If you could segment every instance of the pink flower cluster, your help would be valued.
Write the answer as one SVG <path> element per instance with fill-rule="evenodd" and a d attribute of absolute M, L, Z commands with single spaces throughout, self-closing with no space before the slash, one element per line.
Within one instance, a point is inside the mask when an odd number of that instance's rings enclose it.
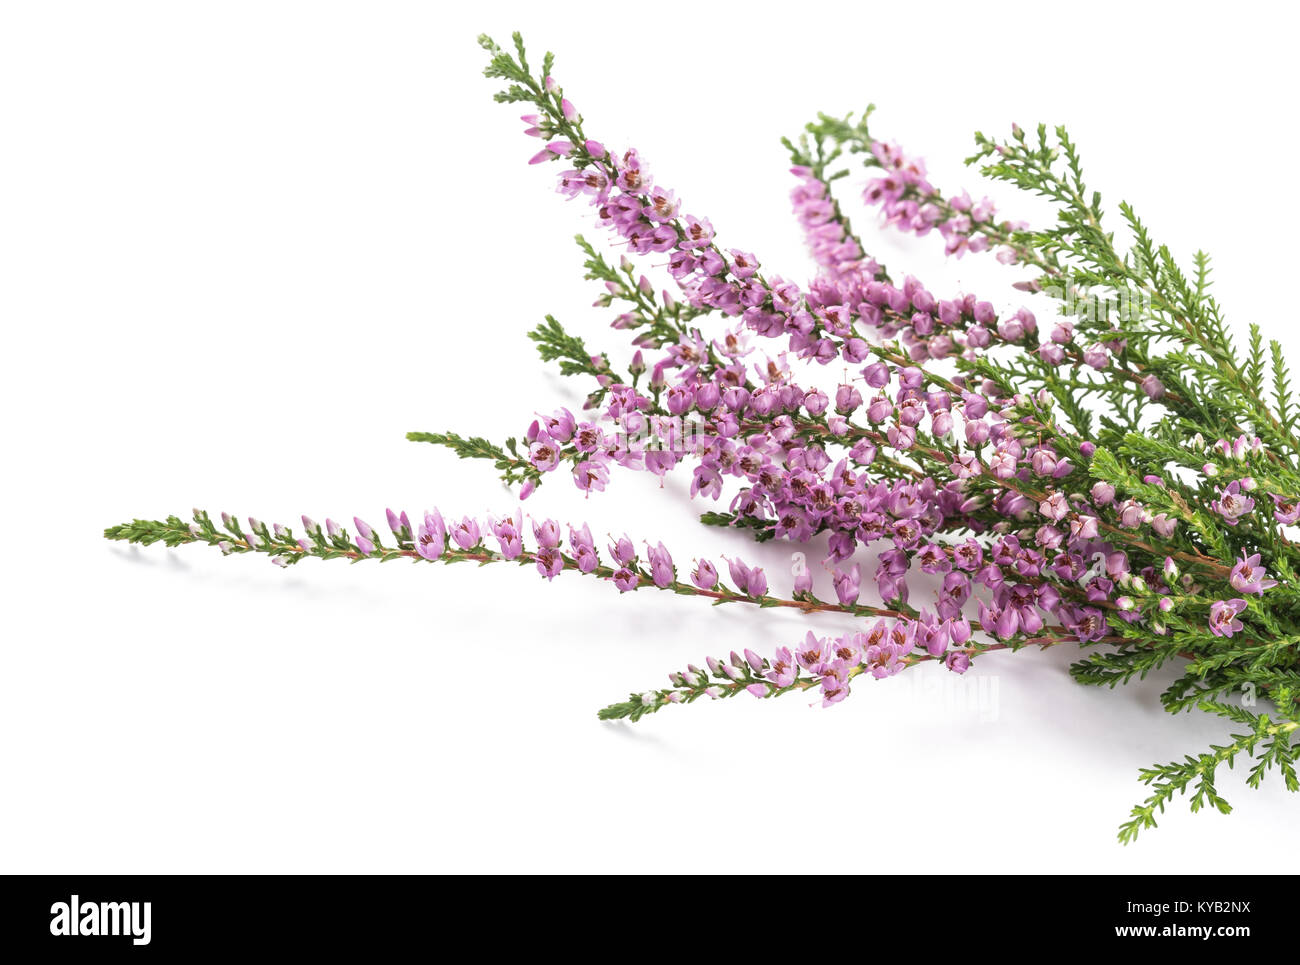
<path fill-rule="evenodd" d="M 834 637 L 820 637 L 809 631 L 797 646 L 779 648 L 767 659 L 750 649 L 723 658 L 707 657 L 705 670 L 691 663 L 685 670 L 668 674 L 672 689 L 641 695 L 642 704 L 650 708 L 661 702 L 678 703 L 703 695 L 717 700 L 740 687 L 759 699 L 792 689 L 820 689 L 822 706 L 829 707 L 849 697 L 852 678 L 865 674 L 877 679 L 888 677 L 921 660 L 942 660 L 948 669 L 959 674 L 969 669 L 971 625 L 963 619 L 940 620 L 924 612 L 914 619 L 877 620 L 869 629 Z"/>
<path fill-rule="evenodd" d="M 907 156 L 898 145 L 877 140 L 872 143 L 871 151 L 884 174 L 868 181 L 862 195 L 868 204 L 879 206 L 887 224 L 922 237 L 935 229 L 945 239 L 945 252 L 960 258 L 967 252 L 976 253 L 986 250 L 990 244 L 988 236 L 980 230 L 997 227 L 995 205 L 986 197 L 977 202 L 966 192 L 946 200 L 926 178 L 924 160 Z M 998 252 L 998 260 L 1008 263 L 1015 261 L 1015 251 L 1008 246 Z M 1000 226 L 1003 233 L 1020 228 L 1023 224 L 1006 223 Z"/>

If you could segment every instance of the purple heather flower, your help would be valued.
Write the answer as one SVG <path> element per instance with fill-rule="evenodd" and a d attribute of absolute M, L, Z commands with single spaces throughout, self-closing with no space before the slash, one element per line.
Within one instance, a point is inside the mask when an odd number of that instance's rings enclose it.
<path fill-rule="evenodd" d="M 897 414 L 900 424 L 914 428 L 920 424 L 925 414 L 925 407 L 920 399 L 911 398 L 902 400 L 899 404 L 897 410 Z"/>
<path fill-rule="evenodd" d="M 953 419 L 950 410 L 945 408 L 939 410 L 933 414 L 931 424 L 931 432 L 934 437 L 941 439 L 945 438 L 951 433 L 953 426 Z"/>
<path fill-rule="evenodd" d="M 836 391 L 835 400 L 836 411 L 844 415 L 849 415 L 861 406 L 863 401 L 861 394 L 852 384 L 841 384 Z"/>
<path fill-rule="evenodd" d="M 856 633 L 842 636 L 834 639 L 832 647 L 832 654 L 835 660 L 842 662 L 848 666 L 853 666 L 860 662 L 863 644 L 866 638 L 866 634 Z"/>
<path fill-rule="evenodd" d="M 692 574 L 692 581 L 699 589 L 711 590 L 718 584 L 718 573 L 713 564 L 707 560 L 699 560 Z"/>
<path fill-rule="evenodd" d="M 561 449 L 547 436 L 540 436 L 536 441 L 532 442 L 529 448 L 529 460 L 533 466 L 542 472 L 550 472 L 558 466 L 561 456 Z"/>
<path fill-rule="evenodd" d="M 1095 369 L 1100 370 L 1104 369 L 1109 365 L 1110 357 L 1109 351 L 1104 344 L 1096 343 L 1086 348 L 1083 354 L 1083 359 L 1084 363 Z"/>
<path fill-rule="evenodd" d="M 1088 642 L 1098 640 L 1105 636 L 1108 626 L 1104 615 L 1101 610 L 1093 607 L 1062 607 L 1061 613 L 1062 625 L 1068 630 L 1077 636 L 1080 642 Z"/>
<path fill-rule="evenodd" d="M 798 665 L 808 672 L 814 674 L 819 674 L 826 663 L 832 659 L 832 649 L 827 638 L 817 638 L 812 631 L 808 631 L 803 643 L 796 648 L 795 655 Z"/>
<path fill-rule="evenodd" d="M 971 594 L 971 580 L 964 572 L 954 571 L 945 575 L 939 594 L 936 608 L 940 616 L 946 619 L 952 619 L 957 617 Z"/>
<path fill-rule="evenodd" d="M 966 443 L 973 447 L 981 447 L 988 441 L 990 434 L 990 428 L 988 423 L 982 419 L 969 419 L 969 407 L 966 413 L 968 417 L 964 428 Z"/>
<path fill-rule="evenodd" d="M 988 413 L 988 400 L 983 396 L 965 390 L 962 395 L 964 413 L 967 419 L 974 420 L 981 419 Z"/>
<path fill-rule="evenodd" d="M 949 626 L 945 621 L 937 624 L 927 622 L 929 615 L 923 612 L 921 618 L 914 623 L 914 631 L 916 642 L 932 657 L 941 656 L 947 649 L 950 641 Z"/>
<path fill-rule="evenodd" d="M 899 450 L 909 450 L 913 447 L 916 437 L 916 429 L 906 425 L 890 425 L 886 433 L 889 442 L 892 447 Z"/>
<path fill-rule="evenodd" d="M 628 567 L 624 566 L 615 572 L 613 576 L 613 581 L 621 592 L 628 592 L 636 589 L 639 584 L 639 577 L 637 573 Z"/>
<path fill-rule="evenodd" d="M 611 557 L 622 567 L 629 566 L 636 557 L 634 543 L 625 535 L 612 543 L 608 547 Z"/>
<path fill-rule="evenodd" d="M 968 620 L 963 618 L 953 618 L 945 621 L 949 638 L 954 647 L 963 647 L 969 640 L 973 631 Z"/>
<path fill-rule="evenodd" d="M 1054 492 L 1038 505 L 1042 515 L 1053 521 L 1061 521 L 1069 512 L 1068 502 L 1064 494 L 1060 492 Z"/>
<path fill-rule="evenodd" d="M 814 388 L 808 391 L 805 395 L 803 404 L 806 411 L 813 416 L 817 416 L 825 412 L 829 405 L 829 398 L 827 394 L 819 389 Z"/>
<path fill-rule="evenodd" d="M 501 555 L 509 561 L 515 559 L 521 554 L 523 546 L 522 537 L 522 514 L 517 510 L 514 517 L 498 521 L 489 518 L 489 526 L 499 543 Z"/>
<path fill-rule="evenodd" d="M 581 530 L 576 530 L 571 524 L 569 528 L 570 535 L 569 540 L 571 553 L 575 560 L 578 570 L 583 573 L 592 573 L 599 565 L 599 561 L 590 529 L 588 525 L 584 524 Z"/>
<path fill-rule="evenodd" d="M 359 551 L 363 556 L 368 556 L 376 550 L 375 543 L 363 536 L 356 537 L 356 544 Z"/>
<path fill-rule="evenodd" d="M 683 219 L 684 236 L 680 242 L 680 246 L 684 249 L 703 248 L 709 246 L 712 242 L 714 234 L 713 227 L 708 219 L 700 219 L 687 214 Z"/>
<path fill-rule="evenodd" d="M 983 550 L 981 545 L 973 539 L 968 539 L 964 543 L 954 546 L 953 551 L 954 564 L 958 569 L 970 572 L 976 572 L 983 564 Z"/>
<path fill-rule="evenodd" d="M 868 365 L 861 371 L 868 386 L 875 388 L 881 388 L 887 384 L 890 376 L 889 367 L 883 362 L 878 361 Z"/>
<path fill-rule="evenodd" d="M 990 459 L 988 465 L 992 474 L 999 479 L 1009 479 L 1017 473 L 1018 467 L 1016 458 L 1008 451 L 1000 448 Z"/>
<path fill-rule="evenodd" d="M 559 574 L 563 568 L 563 559 L 558 549 L 549 547 L 542 547 L 534 556 L 537 569 L 541 575 L 549 581 Z"/>
<path fill-rule="evenodd" d="M 1096 538 L 1099 531 L 1099 521 L 1095 516 L 1071 514 L 1069 526 L 1072 539 L 1087 540 Z"/>
<path fill-rule="evenodd" d="M 798 666 L 789 647 L 782 647 L 777 649 L 764 676 L 779 688 L 784 688 L 793 684 L 798 674 Z"/>
<path fill-rule="evenodd" d="M 849 694 L 849 674 L 850 666 L 843 661 L 837 660 L 824 669 L 821 681 L 822 693 L 822 708 L 828 707 L 846 698 Z"/>
<path fill-rule="evenodd" d="M 1131 571 L 1127 554 L 1121 551 L 1117 551 L 1106 554 L 1104 562 L 1106 571 L 1113 579 L 1119 580 Z"/>
<path fill-rule="evenodd" d="M 748 592 L 752 570 L 739 558 L 734 559 L 724 558 L 728 563 L 729 571 L 732 581 L 741 592 Z"/>
<path fill-rule="evenodd" d="M 999 336 L 1006 341 L 1016 342 L 1021 340 L 1025 333 L 1024 323 L 1019 319 L 1014 317 L 1008 317 L 997 322 L 996 326 Z"/>
<path fill-rule="evenodd" d="M 559 408 L 549 417 L 541 417 L 540 421 L 544 427 L 546 434 L 553 440 L 561 443 L 569 441 L 573 436 L 575 425 L 575 420 L 571 412 L 565 408 Z"/>
<path fill-rule="evenodd" d="M 466 516 L 451 529 L 451 537 L 462 549 L 469 550 L 478 545 L 481 539 L 480 529 L 477 522 L 473 518 Z"/>
<path fill-rule="evenodd" d="M 1034 540 L 1042 549 L 1051 550 L 1059 549 L 1064 540 L 1064 535 L 1057 527 L 1049 525 L 1042 525 L 1035 533 Z"/>
<path fill-rule="evenodd" d="M 1236 619 L 1237 615 L 1246 609 L 1247 602 L 1239 597 L 1224 601 L 1215 601 L 1211 606 L 1209 618 L 1209 628 L 1212 634 L 1219 636 L 1231 636 L 1244 628 L 1242 622 Z"/>
<path fill-rule="evenodd" d="M 881 679 L 898 673 L 904 666 L 901 657 L 905 655 L 899 645 L 890 639 L 888 634 L 883 634 L 879 643 L 870 643 L 863 649 L 862 664 L 868 668 L 874 678 Z M 869 641 L 878 637 L 874 630 L 868 636 Z M 910 631 L 901 631 L 910 639 Z"/>
<path fill-rule="evenodd" d="M 922 572 L 933 574 L 950 572 L 952 565 L 943 547 L 933 543 L 926 543 L 917 550 L 915 558 Z"/>
<path fill-rule="evenodd" d="M 533 519 L 532 526 L 534 537 L 540 548 L 547 549 L 558 548 L 561 538 L 560 525 L 554 520 L 549 519 L 539 522 Z"/>
<path fill-rule="evenodd" d="M 436 560 L 444 553 L 446 542 L 446 527 L 440 513 L 436 509 L 431 513 L 425 513 L 424 521 L 418 530 L 415 540 L 415 547 L 420 556 L 428 560 Z M 403 526 L 407 525 L 404 521 Z"/>
<path fill-rule="evenodd" d="M 1034 473 L 1039 476 L 1051 476 L 1055 471 L 1059 461 L 1055 453 L 1050 448 L 1042 447 L 1034 451 L 1030 460 L 1031 467 Z"/>
<path fill-rule="evenodd" d="M 1091 487 L 1091 496 L 1094 503 L 1099 506 L 1106 506 L 1114 500 L 1116 493 L 1115 487 L 1111 484 L 1100 480 Z"/>
<path fill-rule="evenodd" d="M 1230 583 L 1237 591 L 1248 594 L 1263 595 L 1264 590 L 1271 589 L 1279 584 L 1276 580 L 1268 579 L 1266 572 L 1260 565 L 1261 556 L 1258 552 L 1247 558 L 1243 552 L 1242 557 L 1231 570 L 1230 577 Z"/>
<path fill-rule="evenodd" d="M 1065 350 L 1055 342 L 1044 342 L 1039 348 L 1039 358 L 1050 365 L 1059 365 L 1065 361 Z"/>
<path fill-rule="evenodd" d="M 1176 528 L 1177 521 L 1168 517 L 1167 513 L 1159 513 L 1151 519 L 1151 524 L 1152 528 L 1157 534 L 1163 538 L 1168 538 L 1172 536 Z"/>
<path fill-rule="evenodd" d="M 1109 600 L 1114 588 L 1114 583 L 1105 577 L 1097 576 L 1086 583 L 1084 587 L 1085 595 L 1089 602 L 1101 602 Z"/>
<path fill-rule="evenodd" d="M 1288 499 L 1275 494 L 1270 494 L 1274 504 L 1274 517 L 1276 521 L 1284 525 L 1294 525 L 1300 518 L 1300 499 Z"/>
<path fill-rule="evenodd" d="M 1121 503 L 1117 508 L 1118 522 L 1122 528 L 1136 529 L 1146 520 L 1147 510 L 1135 500 L 1130 498 Z"/>
<path fill-rule="evenodd" d="M 1234 480 L 1225 487 L 1221 489 L 1219 499 L 1210 502 L 1210 507 L 1223 518 L 1226 525 L 1235 525 L 1240 517 L 1249 513 L 1253 510 L 1255 503 L 1253 499 L 1243 494 L 1240 483 Z"/>
<path fill-rule="evenodd" d="M 850 570 L 844 571 L 837 569 L 833 570 L 834 588 L 841 606 L 851 606 L 855 604 L 860 594 L 861 574 L 859 565 L 855 563 Z"/>
<path fill-rule="evenodd" d="M 971 662 L 969 654 L 965 651 L 957 650 L 953 650 L 948 653 L 945 659 L 945 665 L 948 670 L 955 672 L 959 674 L 964 674 L 970 667 Z"/>
<path fill-rule="evenodd" d="M 894 413 L 894 403 L 884 396 L 875 396 L 868 405 L 867 414 L 868 420 L 874 424 L 882 422 Z"/>
<path fill-rule="evenodd" d="M 675 573 L 671 556 L 663 543 L 659 542 L 656 548 L 647 546 L 647 555 L 650 565 L 652 578 L 657 587 L 663 588 L 667 587 L 675 581 Z"/>
<path fill-rule="evenodd" d="M 756 274 L 760 266 L 759 262 L 753 254 L 732 248 L 728 252 L 733 256 L 730 268 L 732 274 L 738 279 L 747 279 Z"/>

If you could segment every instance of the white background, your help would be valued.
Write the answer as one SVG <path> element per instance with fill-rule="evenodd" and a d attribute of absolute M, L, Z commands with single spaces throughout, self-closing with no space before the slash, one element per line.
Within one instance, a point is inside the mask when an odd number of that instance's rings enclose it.
<path fill-rule="evenodd" d="M 843 113 L 876 101 L 875 130 L 927 158 L 937 184 L 991 192 L 1011 217 L 1041 210 L 961 168 L 974 129 L 1003 133 L 1011 121 L 1068 123 L 1091 181 L 1112 204 L 1126 197 L 1181 257 L 1203 244 L 1217 256 L 1218 294 L 1237 325 L 1253 319 L 1294 350 L 1292 168 L 1293 25 L 1178 6 L 921 5 L 505 4 L 301 4 L 7 4 L 0 26 L 0 256 L 6 438 L 3 668 L 0 672 L 0 869 L 9 872 L 462 871 L 1262 871 L 1300 844 L 1295 802 L 1274 779 L 1252 793 L 1240 767 L 1219 780 L 1236 813 L 1189 815 L 1180 800 L 1155 832 L 1122 849 L 1113 830 L 1141 796 L 1136 768 L 1220 742 L 1230 728 L 1217 719 L 1163 714 L 1156 699 L 1169 674 L 1113 692 L 1071 683 L 1068 652 L 989 656 L 963 683 L 997 688 L 997 719 L 952 699 L 954 677 L 930 666 L 872 685 L 825 713 L 797 697 L 671 708 L 634 726 L 597 722 L 595 710 L 710 652 L 793 643 L 806 626 L 799 617 L 643 592 L 628 597 L 574 574 L 545 585 L 531 569 L 306 563 L 290 571 L 196 547 L 137 551 L 99 538 L 104 525 L 203 507 L 293 522 L 299 513 L 382 522 L 385 505 L 483 514 L 513 507 L 489 466 L 403 440 L 406 430 L 454 428 L 500 439 L 581 393 L 541 365 L 524 333 L 551 311 L 599 348 L 625 345 L 583 281 L 572 233 L 602 234 L 552 190 L 554 170 L 531 169 L 515 107 L 494 105 L 475 34 L 523 29 L 537 51 L 556 50 L 556 74 L 600 140 L 642 149 L 658 179 L 773 271 L 804 280 L 811 267 L 789 213 L 787 159 L 778 141 L 821 110 Z M 699 527 L 680 478 L 665 487 L 624 472 L 608 492 L 585 501 L 561 479 L 542 488 L 527 509 L 667 543 L 679 559 L 738 552 L 763 561 L 783 592 L 786 552 Z M 945 263 L 938 242 L 886 235 L 858 213 L 871 249 L 945 293 L 969 289 L 1014 308 L 1013 275 L 987 258 Z"/>

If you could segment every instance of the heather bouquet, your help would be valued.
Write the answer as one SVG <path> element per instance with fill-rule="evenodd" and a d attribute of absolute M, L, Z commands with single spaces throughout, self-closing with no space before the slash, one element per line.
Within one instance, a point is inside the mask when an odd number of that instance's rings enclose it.
<path fill-rule="evenodd" d="M 1118 831 L 1129 842 L 1176 796 L 1189 795 L 1191 808 L 1231 809 L 1217 787 L 1220 765 L 1241 765 L 1252 788 L 1274 769 L 1293 792 L 1300 715 L 1299 430 L 1284 354 L 1255 327 L 1237 344 L 1213 295 L 1207 255 L 1181 266 L 1127 203 L 1108 210 L 1084 181 L 1080 153 L 1063 128 L 1012 129 L 1004 139 L 976 135 L 972 167 L 1050 202 L 1055 219 L 1038 225 L 1001 218 L 991 202 L 931 184 L 923 162 L 868 130 L 869 115 L 821 116 L 790 141 L 793 214 L 819 269 L 808 282 L 782 278 L 661 183 L 636 148 L 604 143 L 552 76 L 552 55 L 531 66 L 519 36 L 509 51 L 482 37 L 500 102 L 524 105 L 524 133 L 535 139 L 529 163 L 553 169 L 560 195 L 589 207 L 598 235 L 577 240 L 587 280 L 629 344 L 619 353 L 594 350 L 551 316 L 529 334 L 544 360 L 585 385 L 583 409 L 522 417 L 520 436 L 499 442 L 447 430 L 408 435 L 487 462 L 526 500 L 545 482 L 600 494 L 624 472 L 684 475 L 705 523 L 792 545 L 790 573 L 770 573 L 739 558 L 697 559 L 625 536 L 597 541 L 588 525 L 509 508 L 488 519 L 389 509 L 384 527 L 302 518 L 300 528 L 196 510 L 191 519 L 138 520 L 107 529 L 106 537 L 146 544 L 208 543 L 226 554 L 263 553 L 282 568 L 315 559 L 525 564 L 549 581 L 567 572 L 628 592 L 657 590 L 724 603 L 843 614 L 842 634 L 766 641 L 756 620 L 753 649 L 707 656 L 599 711 L 601 718 L 633 720 L 699 699 L 774 698 L 799 692 L 831 707 L 867 684 L 932 660 L 959 674 L 990 652 L 1068 646 L 1080 653 L 1070 672 L 1080 683 L 1113 687 L 1170 664 L 1178 675 L 1160 697 L 1168 712 L 1203 711 L 1225 718 L 1224 742 L 1140 772 L 1148 794 Z M 889 229 L 934 238 L 951 257 L 992 257 L 1006 266 L 1007 291 L 980 295 L 930 290 L 921 280 L 871 257 L 845 212 L 850 203 Z M 834 592 L 814 592 L 819 568 Z"/>

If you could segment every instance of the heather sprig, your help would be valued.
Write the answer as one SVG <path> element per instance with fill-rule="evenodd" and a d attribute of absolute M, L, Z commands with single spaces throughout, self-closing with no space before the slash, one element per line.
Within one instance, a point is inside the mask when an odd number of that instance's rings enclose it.
<path fill-rule="evenodd" d="M 203 513 L 111 527 L 105 536 L 143 544 L 207 543 L 230 555 L 260 552 L 284 567 L 308 558 L 530 564 L 547 580 L 572 570 L 629 591 L 648 586 L 711 600 L 842 614 L 855 628 L 762 655 L 755 648 L 669 674 L 669 687 L 634 693 L 599 716 L 635 720 L 669 705 L 748 694 L 761 698 L 816 691 L 825 707 L 847 698 L 856 679 L 886 677 L 931 660 L 960 675 L 987 652 L 1075 644 L 1084 652 L 1070 670 L 1077 682 L 1114 687 L 1168 666 L 1177 674 L 1160 699 L 1171 714 L 1199 708 L 1234 725 L 1229 743 L 1141 772 L 1150 793 L 1119 832 L 1125 843 L 1150 826 L 1174 795 L 1229 811 L 1214 783 L 1218 765 L 1249 756 L 1252 788 L 1272 769 L 1296 791 L 1295 732 L 1300 723 L 1300 556 L 1294 540 L 1300 516 L 1300 422 L 1282 349 L 1252 325 L 1243 353 L 1211 293 L 1209 258 L 1199 252 L 1186 272 L 1127 204 L 1120 204 L 1117 234 L 1064 128 L 1013 129 L 1004 141 L 977 135 L 972 163 L 985 176 L 1047 199 L 1057 212 L 1050 228 L 999 218 L 991 200 L 942 191 L 929 180 L 924 162 L 868 131 L 871 109 L 842 119 L 823 114 L 791 141 L 792 207 L 818 272 L 806 286 L 768 272 L 751 251 L 724 247 L 712 223 L 655 180 L 643 155 L 589 137 L 581 114 L 554 79 L 549 52 L 534 74 L 518 34 L 511 52 L 482 37 L 501 102 L 529 104 L 524 133 L 543 142 L 528 163 L 560 166 L 558 193 L 585 203 L 623 252 L 615 263 L 580 235 L 584 279 L 600 286 L 593 307 L 616 311 L 609 328 L 628 334 L 630 357 L 595 350 L 550 314 L 529 335 L 543 360 L 585 383 L 583 409 L 538 412 L 524 431 L 501 444 L 452 432 L 411 432 L 407 438 L 451 448 L 460 458 L 485 459 L 525 498 L 557 471 L 589 495 L 605 490 L 618 472 L 689 473 L 691 497 L 717 503 L 700 518 L 758 541 L 783 540 L 803 549 L 821 540 L 835 601 L 817 598 L 805 553 L 792 554 L 792 593 L 774 596 L 765 573 L 739 559 L 696 561 L 687 579 L 666 547 L 611 537 L 603 557 L 588 529 L 515 513 L 486 520 L 388 512 L 389 539 L 356 518 L 353 529 L 303 518 L 303 531 Z M 867 253 L 858 215 L 849 220 L 846 185 L 892 229 L 940 237 L 949 256 L 994 252 L 1030 304 L 1002 306 L 968 293 L 935 293 L 913 275 L 891 275 Z M 918 572 L 939 583 L 930 600 L 911 599 Z M 659 288 L 637 257 L 667 268 L 673 284 Z M 876 550 L 874 572 L 855 557 L 863 546 Z M 844 371 L 834 388 L 819 373 Z M 873 585 L 883 605 L 864 602 Z"/>
<path fill-rule="evenodd" d="M 355 534 L 329 518 L 323 525 L 303 515 L 301 537 L 290 526 L 248 518 L 246 528 L 231 514 L 221 512 L 218 523 L 205 510 L 195 509 L 189 523 L 174 515 L 162 520 L 137 520 L 105 529 L 104 538 L 147 546 L 158 542 L 171 548 L 189 544 L 204 544 L 220 550 L 223 555 L 262 554 L 278 567 L 288 567 L 309 559 L 388 562 L 397 561 L 455 563 L 459 562 L 532 564 L 548 582 L 566 571 L 608 582 L 624 593 L 647 587 L 706 599 L 713 604 L 744 603 L 764 608 L 791 608 L 806 613 L 838 613 L 856 617 L 902 617 L 907 611 L 852 602 L 819 600 L 808 586 L 797 585 L 791 598 L 770 593 L 767 573 L 736 557 L 720 569 L 710 560 L 696 560 L 687 579 L 680 579 L 672 557 L 661 542 L 640 552 L 628 536 L 610 537 L 605 561 L 588 525 L 565 527 L 553 519 L 531 520 L 531 539 L 520 512 L 503 518 L 445 518 L 437 508 L 413 523 L 406 512 L 387 511 L 392 546 L 386 545 L 376 529 L 354 516 Z M 728 574 L 735 586 L 727 586 L 719 572 Z"/>

